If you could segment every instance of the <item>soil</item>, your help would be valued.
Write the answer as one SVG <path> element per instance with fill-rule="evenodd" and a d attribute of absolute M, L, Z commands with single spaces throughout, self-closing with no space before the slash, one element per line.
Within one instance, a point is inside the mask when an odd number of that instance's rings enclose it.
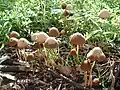
<path fill-rule="evenodd" d="M 101 63 L 96 63 L 96 64 L 93 70 L 93 78 L 96 78 L 100 72 L 101 77 L 100 79 L 101 83 L 97 86 L 96 87 L 94 86 L 91 88 L 84 88 L 84 83 L 83 76 L 85 75 L 78 70 L 76 70 L 76 66 L 72 64 L 72 68 L 70 74 L 68 75 L 63 72 L 62 72 L 55 66 L 49 66 L 45 64 L 45 58 L 41 56 L 39 56 L 39 58 L 37 53 L 34 53 L 36 57 L 34 61 L 26 61 L 25 62 L 24 57 L 18 57 L 18 54 L 15 52 L 19 52 L 18 48 L 5 46 L 5 48 L 0 51 L 0 72 L 0 81 L 1 87 L 0 85 L 0 90 L 120 90 L 120 48 L 118 45 L 114 45 L 116 46 L 105 49 L 103 48 L 105 52 L 104 52 L 106 56 L 107 57 L 105 61 Z M 62 43 L 60 47 L 60 54 L 59 58 L 56 59 L 56 64 L 63 62 L 65 62 L 66 59 L 69 54 L 70 49 L 66 43 Z M 85 47 L 81 48 L 79 51 L 81 56 L 82 56 L 86 55 L 93 46 L 87 45 L 86 43 Z M 26 49 L 26 52 L 31 52 L 32 49 Z M 70 56 L 69 58 L 73 59 L 71 58 L 74 58 Z"/>

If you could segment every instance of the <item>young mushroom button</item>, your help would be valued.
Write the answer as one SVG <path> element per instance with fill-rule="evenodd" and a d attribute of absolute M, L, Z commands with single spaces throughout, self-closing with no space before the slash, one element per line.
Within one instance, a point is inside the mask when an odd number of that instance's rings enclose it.
<path fill-rule="evenodd" d="M 87 54 L 87 58 L 91 60 L 92 61 L 96 61 L 100 62 L 104 60 L 106 57 L 101 48 L 99 47 L 95 47 Z"/>
<path fill-rule="evenodd" d="M 54 48 L 58 48 L 59 44 L 57 40 L 53 37 L 48 37 L 50 38 L 47 38 L 44 44 L 45 48 L 54 49 Z"/>
<path fill-rule="evenodd" d="M 24 38 L 21 38 L 19 39 L 17 44 L 18 48 L 22 48 L 21 49 L 25 48 L 29 45 L 29 41 L 28 40 Z"/>
<path fill-rule="evenodd" d="M 85 38 L 82 34 L 77 32 L 78 33 L 74 33 L 74 34 L 70 36 L 70 42 L 72 45 L 76 45 L 83 46 L 85 42 Z"/>
<path fill-rule="evenodd" d="M 56 27 L 51 27 L 53 28 L 50 28 L 48 34 L 50 35 L 48 36 L 54 37 L 58 37 L 60 33 Z"/>

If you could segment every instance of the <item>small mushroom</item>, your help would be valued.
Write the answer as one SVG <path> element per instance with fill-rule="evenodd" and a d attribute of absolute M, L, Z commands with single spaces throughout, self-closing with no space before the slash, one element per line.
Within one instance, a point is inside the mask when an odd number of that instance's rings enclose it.
<path fill-rule="evenodd" d="M 19 39 L 17 45 L 19 49 L 20 47 L 20 49 L 28 47 L 29 43 L 29 41 L 28 40 L 24 38 L 21 38 Z"/>
<path fill-rule="evenodd" d="M 54 49 L 54 48 L 58 48 L 59 44 L 57 40 L 53 37 L 48 37 L 50 38 L 47 38 L 44 44 L 45 48 Z"/>
<path fill-rule="evenodd" d="M 41 33 L 38 33 L 36 40 L 37 43 L 43 44 L 45 41 L 49 36 L 45 33 L 43 32 L 39 32 Z"/>
<path fill-rule="evenodd" d="M 31 36 L 32 41 L 36 42 L 37 40 L 37 35 L 38 37 L 39 33 L 33 33 Z"/>
<path fill-rule="evenodd" d="M 94 78 L 92 82 L 94 87 L 99 86 L 100 82 L 99 78 Z"/>
<path fill-rule="evenodd" d="M 106 9 L 102 9 L 99 13 L 99 17 L 102 19 L 106 19 L 110 17 L 110 14 L 108 10 Z"/>
<path fill-rule="evenodd" d="M 104 60 L 106 57 L 101 48 L 99 47 L 95 47 L 87 54 L 87 58 L 92 61 L 96 61 L 100 62 Z"/>
<path fill-rule="evenodd" d="M 72 56 L 78 55 L 77 54 L 77 53 L 76 49 L 71 49 L 70 54 Z"/>
<path fill-rule="evenodd" d="M 61 5 L 62 9 L 66 9 L 67 5 L 64 1 Z"/>
<path fill-rule="evenodd" d="M 60 33 L 56 27 L 51 27 L 53 28 L 50 28 L 48 34 L 50 35 L 48 36 L 54 37 L 58 37 Z"/>
<path fill-rule="evenodd" d="M 84 75 L 85 87 L 87 87 L 88 81 L 87 77 L 87 73 L 90 72 L 91 68 L 91 65 L 89 61 L 87 60 L 85 60 L 81 65 L 81 70 L 85 71 L 84 72 Z"/>
<path fill-rule="evenodd" d="M 61 33 L 61 37 L 62 36 L 66 34 L 66 31 L 65 30 L 61 30 L 60 35 Z"/>
<path fill-rule="evenodd" d="M 72 5 L 68 4 L 66 8 L 66 10 L 72 10 L 73 9 Z"/>
<path fill-rule="evenodd" d="M 27 46 L 28 48 L 29 42 L 28 40 L 24 38 L 20 38 L 18 41 L 17 46 L 19 48 L 23 50 L 19 50 L 19 51 L 20 56 L 22 51 L 22 54 L 25 56 L 23 56 L 26 61 L 26 59 L 25 50 Z"/>
<path fill-rule="evenodd" d="M 76 45 L 83 46 L 85 42 L 85 38 L 81 33 L 77 32 L 78 33 L 74 33 L 74 34 L 70 36 L 70 42 L 72 45 Z"/>
<path fill-rule="evenodd" d="M 12 31 L 9 36 L 11 38 L 12 37 L 19 38 L 20 36 L 18 32 L 14 31 Z"/>
<path fill-rule="evenodd" d="M 77 32 L 78 33 L 74 33 L 74 34 L 70 36 L 70 43 L 73 45 L 77 45 L 77 59 L 78 57 L 77 62 L 79 62 L 79 54 L 78 56 L 79 52 L 79 47 L 82 47 L 85 43 L 85 38 L 81 33 Z"/>
<path fill-rule="evenodd" d="M 26 55 L 26 59 L 29 60 L 34 60 L 35 57 L 33 53 L 30 53 Z"/>
<path fill-rule="evenodd" d="M 63 14 L 65 17 L 69 17 L 70 14 L 68 10 L 64 10 Z"/>
<path fill-rule="evenodd" d="M 8 42 L 8 46 L 13 47 L 17 46 L 18 39 L 14 37 L 11 37 Z"/>

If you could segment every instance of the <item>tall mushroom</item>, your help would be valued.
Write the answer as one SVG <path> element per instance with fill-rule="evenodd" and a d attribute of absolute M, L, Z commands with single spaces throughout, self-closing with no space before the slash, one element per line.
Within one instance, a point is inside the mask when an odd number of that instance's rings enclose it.
<path fill-rule="evenodd" d="M 98 16 L 102 19 L 106 19 L 110 17 L 110 14 L 108 10 L 107 9 L 103 9 L 99 12 Z"/>
<path fill-rule="evenodd" d="M 58 37 L 60 33 L 59 30 L 55 27 L 51 27 L 53 28 L 50 28 L 48 34 L 50 35 L 48 36 L 54 37 Z"/>
<path fill-rule="evenodd" d="M 28 40 L 24 38 L 20 38 L 18 41 L 17 46 L 18 48 L 22 49 L 22 52 L 24 56 L 25 60 L 26 60 L 25 52 L 25 48 L 28 47 L 29 43 L 29 41 Z M 20 51 L 19 50 L 19 52 L 20 52 Z"/>
<path fill-rule="evenodd" d="M 81 70 L 85 71 L 84 72 L 84 77 L 85 87 L 87 87 L 88 81 L 87 77 L 87 73 L 90 72 L 91 68 L 91 65 L 89 61 L 88 60 L 84 60 L 84 61 L 81 65 Z"/>
<path fill-rule="evenodd" d="M 81 33 L 77 32 L 78 33 L 74 33 L 74 34 L 70 36 L 70 43 L 73 45 L 77 45 L 77 57 L 79 53 L 79 47 L 82 47 L 85 43 L 85 38 Z"/>
<path fill-rule="evenodd" d="M 51 57 L 55 57 L 56 55 L 57 54 L 52 52 L 52 51 L 57 48 L 59 47 L 59 43 L 54 37 L 51 37 L 47 38 L 44 44 L 44 47 L 50 49 L 50 51 L 51 53 L 48 52 L 48 56 L 50 59 L 49 55 L 52 55 L 51 56 Z M 55 63 L 53 61 L 50 62 Z M 53 55 L 50 54 L 55 54 Z"/>
<path fill-rule="evenodd" d="M 41 43 L 42 46 L 43 44 L 48 37 L 49 37 L 46 33 L 42 32 L 38 32 L 40 33 L 35 33 L 31 35 L 31 39 L 35 42 L 39 44 L 36 45 L 38 46 L 37 49 L 39 49 Z M 46 49 L 44 48 L 45 53 L 46 51 Z M 39 56 L 39 52 L 38 50 L 38 54 Z"/>
<path fill-rule="evenodd" d="M 106 57 L 101 48 L 99 47 L 94 47 L 87 55 L 87 59 L 91 61 L 93 61 L 93 63 L 90 71 L 89 84 L 91 88 L 92 86 L 92 70 L 94 66 L 96 61 L 101 62 L 106 58 Z"/>

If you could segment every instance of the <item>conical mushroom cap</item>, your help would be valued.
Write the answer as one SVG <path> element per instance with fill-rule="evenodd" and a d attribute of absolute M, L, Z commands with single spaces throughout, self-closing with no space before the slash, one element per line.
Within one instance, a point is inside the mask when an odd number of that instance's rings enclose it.
<path fill-rule="evenodd" d="M 8 42 L 8 46 L 15 47 L 13 46 L 17 46 L 18 39 L 14 37 L 11 37 Z"/>
<path fill-rule="evenodd" d="M 40 32 L 37 36 L 36 42 L 41 44 L 45 42 L 45 40 L 49 37 L 46 33 L 42 32 Z"/>
<path fill-rule="evenodd" d="M 70 43 L 74 45 L 78 45 L 83 46 L 84 43 L 85 45 L 85 38 L 82 34 L 77 32 L 78 33 L 74 33 L 74 34 L 70 36 Z"/>
<path fill-rule="evenodd" d="M 47 38 L 44 44 L 45 47 L 51 49 L 57 48 L 59 45 L 58 41 L 53 37 L 48 37 L 50 38 Z"/>
<path fill-rule="evenodd" d="M 29 41 L 28 40 L 24 38 L 21 38 L 19 39 L 17 44 L 18 48 L 25 48 L 29 45 Z"/>
<path fill-rule="evenodd" d="M 103 19 L 106 19 L 110 17 L 110 14 L 108 10 L 106 9 L 102 9 L 99 14 L 99 17 Z"/>
<path fill-rule="evenodd" d="M 11 38 L 12 37 L 19 38 L 20 36 L 18 32 L 14 31 L 12 31 L 9 36 Z"/>
<path fill-rule="evenodd" d="M 87 58 L 91 60 L 92 61 L 99 61 L 97 62 L 103 61 L 106 57 L 103 52 L 101 48 L 100 47 L 96 47 L 94 48 L 87 54 Z"/>
<path fill-rule="evenodd" d="M 54 37 L 58 37 L 60 33 L 56 27 L 51 27 L 53 28 L 50 28 L 48 34 L 50 35 L 48 36 Z"/>

